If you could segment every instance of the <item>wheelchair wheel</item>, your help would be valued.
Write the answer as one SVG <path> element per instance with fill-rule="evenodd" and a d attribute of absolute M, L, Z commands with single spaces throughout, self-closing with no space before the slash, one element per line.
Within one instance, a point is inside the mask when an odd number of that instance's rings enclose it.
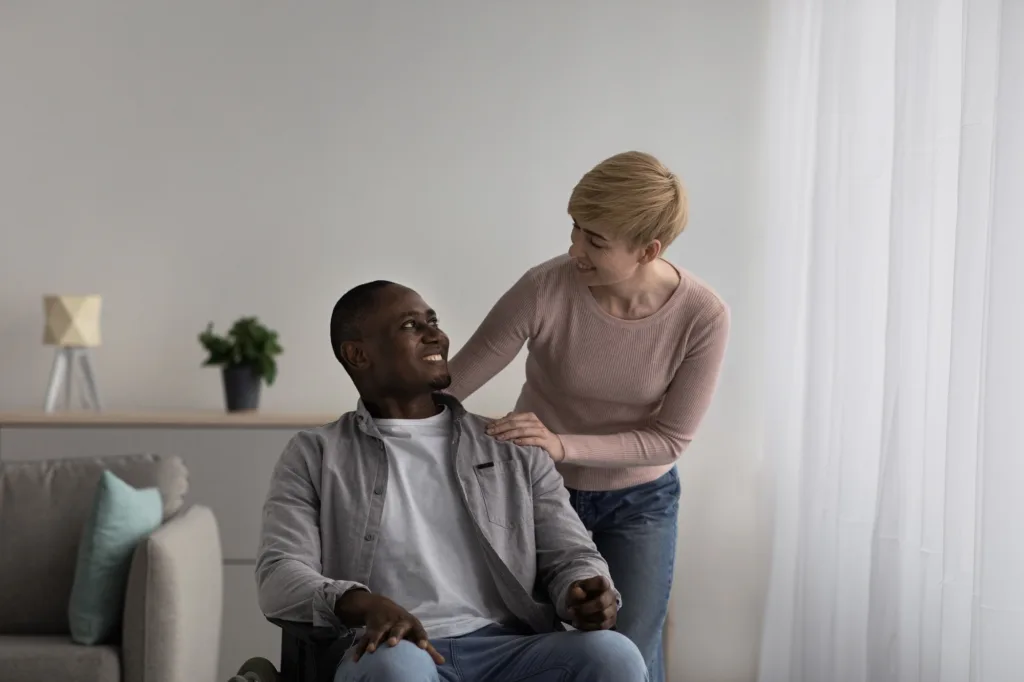
<path fill-rule="evenodd" d="M 240 667 L 236 677 L 240 677 L 249 682 L 279 682 L 280 677 L 278 671 L 270 661 L 264 658 L 256 657 L 248 660 Z"/>

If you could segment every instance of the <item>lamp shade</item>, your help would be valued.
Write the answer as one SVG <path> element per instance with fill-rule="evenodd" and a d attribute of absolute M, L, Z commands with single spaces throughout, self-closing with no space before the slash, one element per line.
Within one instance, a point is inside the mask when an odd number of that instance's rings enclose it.
<path fill-rule="evenodd" d="M 93 347 L 101 344 L 100 323 L 101 297 L 97 295 L 72 296 L 64 295 L 49 295 L 44 297 L 45 326 L 43 344 L 64 347 Z"/>

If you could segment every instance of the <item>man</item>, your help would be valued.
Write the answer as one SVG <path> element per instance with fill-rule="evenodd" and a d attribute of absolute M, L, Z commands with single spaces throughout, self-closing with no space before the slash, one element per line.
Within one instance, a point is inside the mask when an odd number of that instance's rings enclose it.
<path fill-rule="evenodd" d="M 357 410 L 326 426 L 297 434 L 286 448 L 274 472 L 264 512 L 261 546 L 256 571 L 261 609 L 269 617 L 333 627 L 341 638 L 357 628 L 364 632 L 339 665 L 335 682 L 518 681 L 632 682 L 648 679 L 637 647 L 613 630 L 619 603 L 607 567 L 569 503 L 562 481 L 545 452 L 486 436 L 486 420 L 467 413 L 457 401 L 440 393 L 451 381 L 447 367 L 448 339 L 438 326 L 437 317 L 414 290 L 379 280 L 354 288 L 337 301 L 331 319 L 331 346 L 362 397 Z M 578 631 L 568 633 L 561 623 L 570 622 Z"/>

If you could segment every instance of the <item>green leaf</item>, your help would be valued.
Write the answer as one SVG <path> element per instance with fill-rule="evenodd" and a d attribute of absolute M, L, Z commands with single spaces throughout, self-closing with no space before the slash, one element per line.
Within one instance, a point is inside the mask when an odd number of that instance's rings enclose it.
<path fill-rule="evenodd" d="M 231 366 L 246 365 L 252 367 L 256 374 L 265 380 L 268 386 L 274 383 L 277 373 L 277 366 L 275 357 L 284 351 L 278 340 L 278 333 L 261 324 L 256 316 L 244 316 L 235 321 L 229 329 L 226 336 L 219 336 L 213 332 L 213 322 L 209 323 L 204 331 L 199 334 L 199 341 L 208 354 L 202 366 Z"/>

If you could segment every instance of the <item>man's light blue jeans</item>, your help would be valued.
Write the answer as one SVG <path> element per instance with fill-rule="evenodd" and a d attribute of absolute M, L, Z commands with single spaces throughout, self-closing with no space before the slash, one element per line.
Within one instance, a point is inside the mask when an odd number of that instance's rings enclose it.
<path fill-rule="evenodd" d="M 461 637 L 433 640 L 432 644 L 446 662 L 437 666 L 427 653 L 406 640 L 391 648 L 385 644 L 371 654 L 364 654 L 356 664 L 351 661 L 354 649 L 346 654 L 335 675 L 334 682 L 526 682 L 647 682 L 646 666 L 640 652 L 629 639 L 613 631 L 585 632 L 565 632 L 536 635 L 522 634 L 496 625 Z"/>

